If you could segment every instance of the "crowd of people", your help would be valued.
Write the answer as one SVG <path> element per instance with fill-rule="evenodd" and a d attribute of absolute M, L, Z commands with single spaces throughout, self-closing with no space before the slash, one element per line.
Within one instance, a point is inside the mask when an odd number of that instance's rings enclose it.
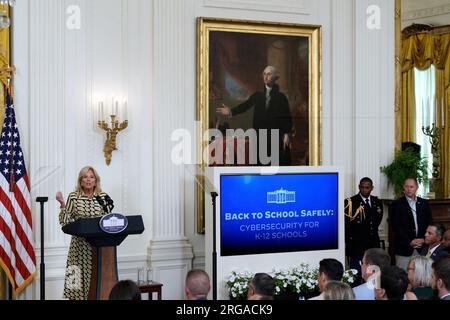
<path fill-rule="evenodd" d="M 320 292 L 318 296 L 310 298 L 310 300 L 433 300 L 431 299 L 450 300 L 450 256 L 434 262 L 428 257 L 418 256 L 411 258 L 407 272 L 399 267 L 390 264 L 390 258 L 383 249 L 376 248 L 366 250 L 361 263 L 364 283 L 352 288 L 349 284 L 342 282 L 344 268 L 341 262 L 335 259 L 324 259 L 320 261 L 318 280 Z M 207 273 L 200 269 L 192 269 L 187 273 L 184 292 L 186 300 L 206 300 L 211 288 L 210 279 Z M 256 273 L 248 286 L 247 300 L 274 300 L 276 287 L 274 278 L 266 273 Z M 141 293 L 136 283 L 131 280 L 122 280 L 117 283 L 110 292 L 109 300 L 141 300 Z"/>
<path fill-rule="evenodd" d="M 395 264 L 385 249 L 380 248 L 380 239 L 378 229 L 383 217 L 383 206 L 380 200 L 372 195 L 373 183 L 369 177 L 363 177 L 359 184 L 359 193 L 345 200 L 344 208 L 346 234 L 345 232 L 346 254 L 350 268 L 357 269 L 360 276 L 353 288 L 342 281 L 344 266 L 340 261 L 330 258 L 321 260 L 317 277 L 320 294 L 310 300 L 418 300 L 433 299 L 450 300 L 450 230 L 446 230 L 443 225 L 432 221 L 431 209 L 426 199 L 416 196 L 418 185 L 414 178 L 407 178 L 404 183 L 404 196 L 392 203 L 390 224 L 395 236 L 394 248 Z M 56 193 L 56 198 L 60 205 L 59 221 L 63 226 L 78 219 L 102 216 L 108 211 L 99 200 L 108 196 L 100 188 L 100 177 L 93 167 L 87 166 L 80 171 L 75 189 L 65 201 L 61 192 Z M 88 298 L 92 268 L 92 246 L 83 238 L 73 236 L 70 244 L 65 278 L 64 297 L 73 300 L 84 300 Z M 187 273 L 184 292 L 187 300 L 206 300 L 211 287 L 209 275 L 204 270 L 194 269 Z M 257 273 L 248 286 L 248 300 L 269 300 L 275 297 L 275 281 L 268 273 Z M 135 282 L 130 280 L 123 280 L 116 283 L 109 296 L 111 300 L 141 300 L 141 293 Z"/>

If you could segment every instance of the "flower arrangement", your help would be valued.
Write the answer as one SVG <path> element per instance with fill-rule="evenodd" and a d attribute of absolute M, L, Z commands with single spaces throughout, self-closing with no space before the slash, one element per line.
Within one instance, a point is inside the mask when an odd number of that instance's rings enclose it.
<path fill-rule="evenodd" d="M 290 292 L 307 295 L 311 294 L 317 290 L 317 282 L 318 268 L 311 268 L 307 263 L 303 263 L 298 266 L 285 270 L 280 270 L 278 271 L 274 270 L 269 274 L 274 278 L 276 287 L 275 290 L 275 294 L 278 295 L 288 292 Z"/>
<path fill-rule="evenodd" d="M 305 263 L 303 263 L 298 266 L 292 267 L 287 269 L 273 270 L 269 274 L 274 278 L 275 284 L 275 293 L 276 297 L 291 293 L 301 295 L 306 298 L 319 294 L 318 281 L 318 267 L 312 267 Z M 231 299 L 240 300 L 245 300 L 247 296 L 248 287 L 254 275 L 254 273 L 248 271 L 240 272 L 233 271 L 227 279 L 226 284 Z M 357 270 L 353 269 L 349 269 L 344 271 L 342 282 L 352 285 L 356 279 Z"/>
<path fill-rule="evenodd" d="M 226 281 L 226 286 L 228 290 L 231 299 L 241 300 L 245 300 L 247 297 L 248 287 L 250 283 L 253 278 L 254 274 L 248 271 L 241 272 L 241 273 L 233 271 Z"/>
<path fill-rule="evenodd" d="M 350 286 L 355 282 L 358 271 L 355 269 L 349 269 L 344 271 L 342 282 L 349 284 Z"/>

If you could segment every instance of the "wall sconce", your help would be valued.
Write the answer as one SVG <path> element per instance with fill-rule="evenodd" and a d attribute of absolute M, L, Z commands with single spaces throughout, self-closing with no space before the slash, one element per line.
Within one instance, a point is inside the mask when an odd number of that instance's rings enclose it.
<path fill-rule="evenodd" d="M 113 98 L 111 110 L 111 114 L 105 117 L 104 110 L 103 101 L 99 101 L 99 115 L 97 125 L 98 127 L 106 132 L 106 139 L 103 150 L 105 159 L 107 165 L 110 165 L 113 151 L 117 150 L 116 139 L 117 134 L 128 126 L 128 121 L 126 117 L 127 102 L 125 101 L 123 105 L 122 114 L 123 121 L 119 123 L 119 105 L 118 101 Z M 109 116 L 112 122 L 108 123 L 107 121 Z"/>

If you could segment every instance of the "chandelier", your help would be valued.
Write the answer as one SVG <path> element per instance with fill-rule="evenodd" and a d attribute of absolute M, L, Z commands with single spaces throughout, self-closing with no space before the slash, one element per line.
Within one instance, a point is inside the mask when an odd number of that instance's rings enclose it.
<path fill-rule="evenodd" d="M 0 0 L 1 13 L 0 16 L 0 29 L 6 29 L 10 26 L 11 22 L 7 10 L 8 6 L 10 7 L 14 7 L 16 3 L 16 0 Z"/>

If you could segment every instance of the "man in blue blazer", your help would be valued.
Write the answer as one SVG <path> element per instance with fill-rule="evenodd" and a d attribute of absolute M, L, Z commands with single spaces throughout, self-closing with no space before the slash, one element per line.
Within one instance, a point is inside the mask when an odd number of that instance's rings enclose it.
<path fill-rule="evenodd" d="M 390 223 L 395 236 L 394 247 L 396 265 L 406 270 L 411 256 L 418 255 L 424 243 L 424 238 L 426 229 L 431 222 L 432 218 L 430 206 L 426 200 L 415 195 L 418 189 L 417 179 L 410 177 L 405 180 L 403 191 L 405 195 L 391 204 L 391 219 Z"/>

